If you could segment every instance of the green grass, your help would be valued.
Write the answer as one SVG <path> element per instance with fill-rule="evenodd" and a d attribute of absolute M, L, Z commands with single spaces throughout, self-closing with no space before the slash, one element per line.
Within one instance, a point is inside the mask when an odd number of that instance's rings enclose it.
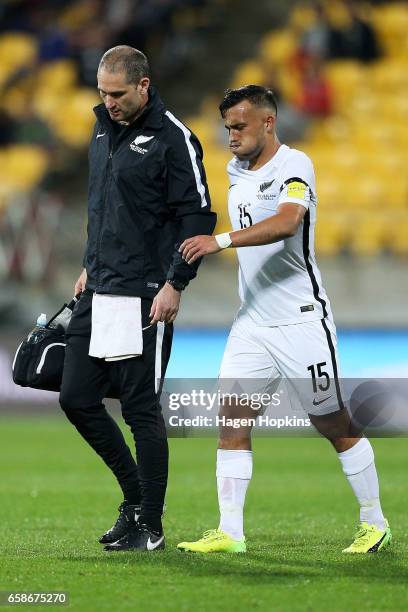
<path fill-rule="evenodd" d="M 214 469 L 216 441 L 212 439 L 171 440 L 171 466 L 165 522 L 168 549 L 162 554 L 109 554 L 102 551 L 96 539 L 116 519 L 116 507 L 121 500 L 115 483 L 102 463 L 63 418 L 1 419 L 1 481 L 2 548 L 0 589 L 18 591 L 68 591 L 73 610 L 131 610 L 223 611 L 255 609 L 264 610 L 406 610 L 408 597 L 406 451 L 406 439 L 374 440 L 378 470 L 381 478 L 383 505 L 393 530 L 394 540 L 392 547 L 380 554 L 355 558 L 342 555 L 340 550 L 350 542 L 357 518 L 357 508 L 348 484 L 343 477 L 336 457 L 326 441 L 318 439 L 255 439 L 255 469 L 248 495 L 246 518 L 248 554 L 240 556 L 201 556 L 179 553 L 174 546 L 182 539 L 195 538 L 205 529 L 218 526 Z"/>

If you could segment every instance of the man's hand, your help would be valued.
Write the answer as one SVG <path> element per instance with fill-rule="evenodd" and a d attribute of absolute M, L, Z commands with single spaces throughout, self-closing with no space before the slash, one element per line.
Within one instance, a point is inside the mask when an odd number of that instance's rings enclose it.
<path fill-rule="evenodd" d="M 84 268 L 80 276 L 76 282 L 74 288 L 74 295 L 78 295 L 78 294 L 83 292 L 85 289 L 87 278 L 87 273 L 85 268 Z"/>
<path fill-rule="evenodd" d="M 183 259 L 189 264 L 191 264 L 199 258 L 206 255 L 219 252 L 221 249 L 213 236 L 203 235 L 199 235 L 194 237 L 186 239 L 181 245 L 179 249 Z"/>
<path fill-rule="evenodd" d="M 153 301 L 150 313 L 151 320 L 151 324 L 161 321 L 168 323 L 172 323 L 176 318 L 179 308 L 181 293 L 173 288 L 167 281 L 159 292 L 158 292 Z"/>

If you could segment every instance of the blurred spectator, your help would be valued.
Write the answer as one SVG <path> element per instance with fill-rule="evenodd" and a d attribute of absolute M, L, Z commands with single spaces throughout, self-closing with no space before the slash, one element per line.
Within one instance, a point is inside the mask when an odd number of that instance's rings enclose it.
<path fill-rule="evenodd" d="M 30 33 L 35 34 L 38 40 L 38 55 L 39 61 L 51 61 L 65 58 L 70 56 L 69 43 L 66 30 L 65 32 L 59 25 L 59 16 L 60 10 L 57 2 L 55 6 L 50 3 L 43 3 L 37 7 L 35 2 L 30 7 L 29 16 L 30 18 L 29 23 Z"/>
<path fill-rule="evenodd" d="M 363 16 L 359 3 L 354 0 L 343 0 L 329 4 L 324 4 L 318 1 L 299 5 L 307 8 L 312 16 L 310 24 L 300 33 L 299 58 L 300 62 L 305 57 L 311 55 L 329 59 L 355 59 L 365 62 L 376 60 L 380 55 L 379 47 L 374 28 Z"/>
<path fill-rule="evenodd" d="M 78 65 L 79 79 L 82 84 L 91 87 L 96 87 L 96 74 L 100 59 L 107 47 L 111 47 L 113 36 L 105 22 L 95 20 L 85 26 L 79 31 L 71 33 L 70 41 L 72 50 L 72 57 L 76 60 Z"/>
<path fill-rule="evenodd" d="M 323 5 L 319 2 L 312 2 L 309 6 L 312 16 L 312 24 L 302 32 L 300 36 L 300 47 L 302 54 L 317 56 L 324 58 L 329 55 L 331 31 L 331 27 L 329 22 Z"/>
<path fill-rule="evenodd" d="M 323 63 L 319 56 L 310 56 L 303 72 L 301 82 L 302 88 L 299 103 L 299 109 L 306 114 L 316 116 L 324 116 L 330 114 L 332 107 L 332 98 L 330 86 L 324 74 Z"/>
<path fill-rule="evenodd" d="M 338 14 L 340 23 L 333 26 L 330 32 L 329 47 L 329 57 L 333 59 L 355 59 L 365 62 L 373 61 L 379 58 L 380 54 L 379 46 L 375 31 L 371 24 L 363 18 L 361 14 L 359 4 L 353 0 L 344 0 L 343 4 L 344 10 L 344 15 Z"/>

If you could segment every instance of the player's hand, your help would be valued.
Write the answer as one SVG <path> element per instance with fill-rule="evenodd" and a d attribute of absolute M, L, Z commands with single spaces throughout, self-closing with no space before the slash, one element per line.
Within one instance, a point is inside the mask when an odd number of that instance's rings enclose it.
<path fill-rule="evenodd" d="M 183 259 L 189 264 L 191 264 L 199 258 L 203 256 L 219 252 L 221 249 L 213 236 L 203 235 L 199 235 L 194 237 L 186 239 L 180 246 L 179 251 L 181 254 Z"/>
<path fill-rule="evenodd" d="M 151 323 L 152 324 L 162 321 L 168 323 L 172 323 L 176 318 L 179 308 L 181 293 L 173 288 L 169 283 L 165 283 L 161 290 L 158 292 L 153 301 L 150 313 Z"/>
<path fill-rule="evenodd" d="M 77 295 L 85 290 L 87 279 L 87 273 L 85 267 L 75 284 L 74 289 L 74 295 Z"/>

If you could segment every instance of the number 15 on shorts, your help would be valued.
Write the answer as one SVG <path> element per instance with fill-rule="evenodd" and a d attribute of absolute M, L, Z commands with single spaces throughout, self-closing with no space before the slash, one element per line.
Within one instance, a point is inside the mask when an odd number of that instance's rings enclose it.
<path fill-rule="evenodd" d="M 310 373 L 312 378 L 313 392 L 317 394 L 319 390 L 323 392 L 327 391 L 330 386 L 330 378 L 328 372 L 324 369 L 328 362 L 318 362 L 320 363 L 313 364 L 307 367 L 307 369 Z"/>

